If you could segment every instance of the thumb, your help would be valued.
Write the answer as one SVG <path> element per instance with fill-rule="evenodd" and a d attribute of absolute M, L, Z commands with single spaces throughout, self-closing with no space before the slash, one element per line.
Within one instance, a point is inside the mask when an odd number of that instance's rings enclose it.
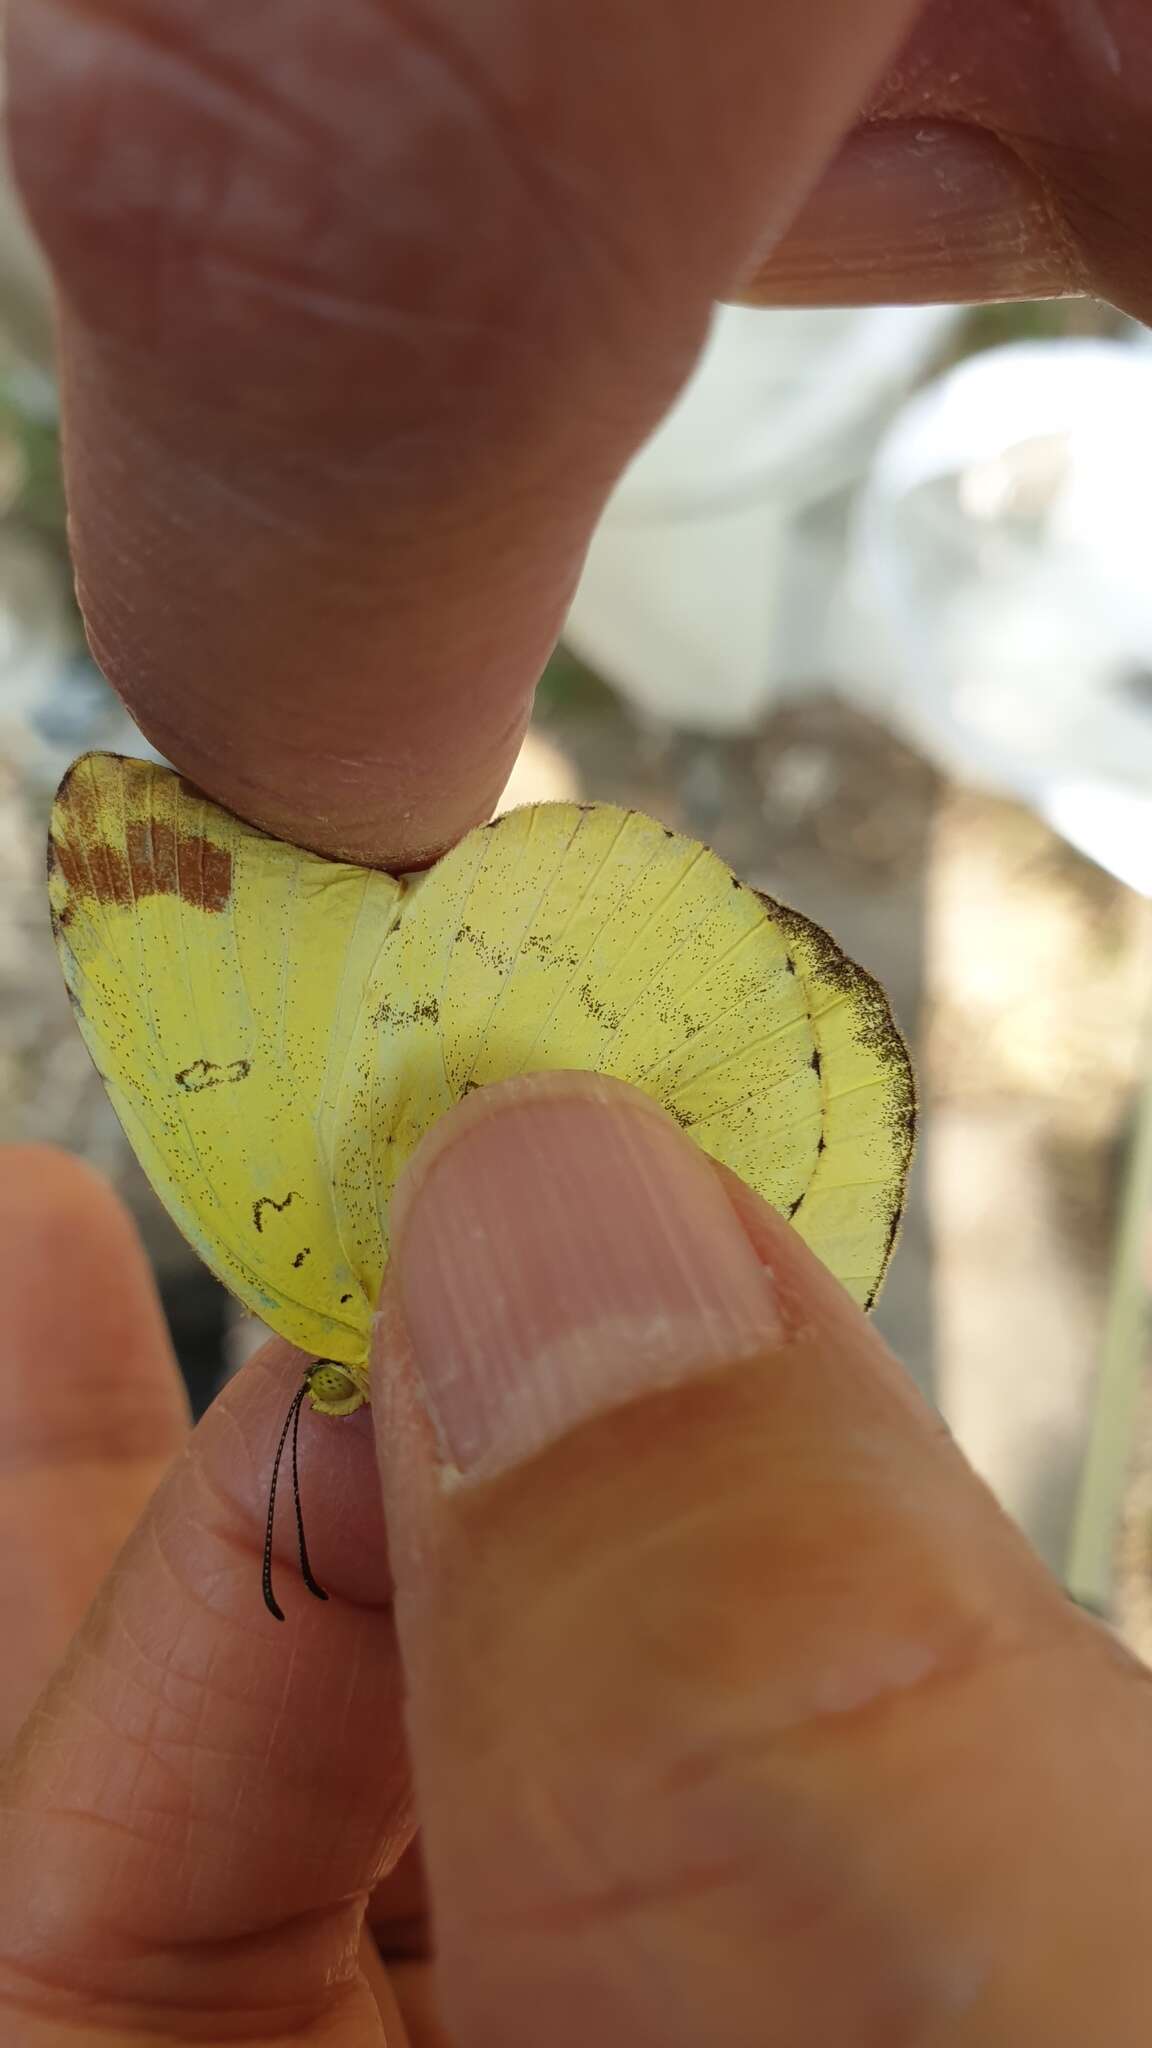
<path fill-rule="evenodd" d="M 441 1124 L 410 1170 L 397 1206 L 395 1273 L 381 1326 L 376 1404 L 444 2009 L 460 2048 L 584 2048 L 828 2044 L 1084 2042 L 1107 2009 L 1112 2043 L 1144 2040 L 1152 1977 L 1144 1935 L 1152 1894 L 1145 1844 L 1152 1811 L 1152 1728 L 1137 1671 L 1099 1628 L 1072 1608 L 986 1494 L 875 1335 L 792 1231 L 631 1090 L 584 1075 L 550 1075 L 476 1094 Z"/>

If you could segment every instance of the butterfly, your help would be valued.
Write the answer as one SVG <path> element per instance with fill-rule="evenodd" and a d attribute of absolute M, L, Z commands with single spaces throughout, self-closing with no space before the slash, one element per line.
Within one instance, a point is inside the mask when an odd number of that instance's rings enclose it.
<path fill-rule="evenodd" d="M 79 1027 L 134 1151 L 168 1212 L 218 1279 L 272 1329 L 317 1360 L 302 1391 L 320 1414 L 348 1415 L 368 1399 L 368 1338 L 387 1259 L 389 1206 L 401 1170 L 435 1120 L 477 1086 L 544 1068 L 593 1070 L 628 1081 L 660 1103 L 694 1141 L 776 1206 L 864 1308 L 873 1304 L 898 1231 L 916 1114 L 909 1058 L 883 992 L 817 925 L 741 883 L 713 852 L 632 809 L 565 803 L 526 806 L 475 829 L 426 872 L 397 876 L 323 858 L 270 837 L 220 808 L 166 767 L 95 753 L 76 761 L 58 790 L 49 831 L 49 896 L 56 943 Z"/>

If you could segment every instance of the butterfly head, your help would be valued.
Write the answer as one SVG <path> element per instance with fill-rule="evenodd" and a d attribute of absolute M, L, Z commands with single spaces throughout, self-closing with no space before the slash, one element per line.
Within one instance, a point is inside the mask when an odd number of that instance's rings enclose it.
<path fill-rule="evenodd" d="M 320 1359 L 309 1371 L 307 1377 L 307 1394 L 312 1409 L 322 1415 L 340 1417 L 352 1414 L 369 1400 L 367 1373 L 363 1367 L 344 1365 L 332 1360 Z"/>

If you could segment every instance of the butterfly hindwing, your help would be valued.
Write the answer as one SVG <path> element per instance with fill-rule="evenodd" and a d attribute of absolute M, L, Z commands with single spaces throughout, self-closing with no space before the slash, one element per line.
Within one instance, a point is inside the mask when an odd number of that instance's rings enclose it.
<path fill-rule="evenodd" d="M 699 1143 L 789 1216 L 862 1303 L 874 1297 L 894 1239 L 911 1145 L 913 1096 L 907 1055 L 882 993 L 818 928 L 740 884 L 715 854 L 638 813 L 606 805 L 556 804 L 517 810 L 472 833 L 423 878 L 380 962 L 389 988 L 381 995 L 410 1035 L 380 1043 L 390 1077 L 382 1093 L 402 1097 L 388 1191 L 403 1160 L 446 1104 L 474 1088 L 519 1072 L 569 1068 L 600 1071 L 629 1081 L 660 1102 Z"/>

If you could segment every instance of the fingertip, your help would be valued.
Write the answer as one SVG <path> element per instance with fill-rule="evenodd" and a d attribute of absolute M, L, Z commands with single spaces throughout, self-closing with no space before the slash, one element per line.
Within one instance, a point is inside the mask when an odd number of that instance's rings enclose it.
<path fill-rule="evenodd" d="M 85 1160 L 60 1147 L 40 1143 L 7 1147 L 0 1151 L 0 1279 L 16 1281 L 32 1257 L 38 1277 L 44 1267 L 60 1267 L 59 1279 L 66 1280 L 70 1250 L 128 1259 L 135 1276 L 146 1263 L 138 1235 L 127 1208 L 107 1178 Z"/>
<path fill-rule="evenodd" d="M 1058 223 L 1049 193 L 1039 176 L 996 135 L 972 122 L 920 118 L 886 120 L 853 130 L 786 234 L 740 290 L 741 302 L 764 307 L 943 303 L 1053 297 L 1086 289 L 1069 234 Z"/>
<path fill-rule="evenodd" d="M 6 1227 L 13 1223 L 18 1227 L 23 1216 L 45 1218 L 53 1211 L 70 1209 L 87 1213 L 102 1207 L 119 1210 L 121 1206 L 106 1179 L 87 1162 L 64 1148 L 46 1143 L 31 1143 L 4 1147 L 3 1156 L 4 1171 L 0 1178 L 0 1215 Z"/>
<path fill-rule="evenodd" d="M 477 1478 L 514 1463 L 599 1409 L 723 1366 L 772 1344 L 778 1332 L 770 1275 L 753 1254 L 701 1148 L 638 1090 L 583 1072 L 558 1072 L 479 1091 L 447 1120 L 414 1172 L 400 1214 L 396 1257 L 398 1290 L 422 1386 L 447 1459 L 458 1472 Z"/>
<path fill-rule="evenodd" d="M 6 1441 L 28 1457 L 37 1443 L 44 1458 L 56 1461 L 83 1445 L 87 1455 L 120 1459 L 136 1455 L 170 1456 L 182 1443 L 187 1426 L 187 1403 L 151 1269 L 131 1216 L 110 1184 L 88 1164 L 58 1148 L 36 1145 L 9 1148 L 0 1161 L 0 1288 L 6 1311 L 0 1325 L 0 1373 L 9 1428 Z"/>

